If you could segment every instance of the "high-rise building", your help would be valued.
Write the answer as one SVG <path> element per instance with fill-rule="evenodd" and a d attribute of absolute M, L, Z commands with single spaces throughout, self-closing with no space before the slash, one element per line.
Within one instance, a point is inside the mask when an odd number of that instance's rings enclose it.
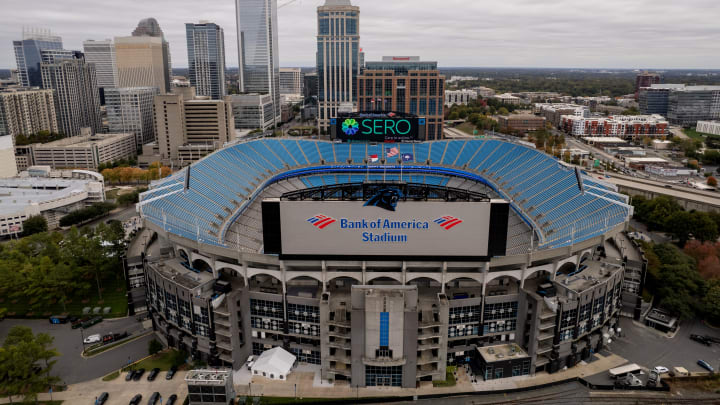
<path fill-rule="evenodd" d="M 156 19 L 150 18 L 141 21 L 130 37 L 115 37 L 115 48 L 118 79 L 118 87 L 157 87 L 162 95 L 170 91 L 172 74 L 171 69 L 171 62 L 168 42 L 164 38 Z"/>
<path fill-rule="evenodd" d="M 249 130 L 259 129 L 266 130 L 272 127 L 275 119 L 271 95 L 252 93 L 250 94 L 231 95 L 231 100 L 236 129 L 251 129 Z"/>
<path fill-rule="evenodd" d="M 14 147 L 13 136 L 0 136 L 0 178 L 9 178 L 17 176 L 18 171 L 14 153 Z"/>
<path fill-rule="evenodd" d="M 104 103 L 105 95 L 105 89 L 118 87 L 118 80 L 115 47 L 112 40 L 108 39 L 106 40 L 88 40 L 83 42 L 83 46 L 86 62 L 91 63 L 95 65 L 97 80 L 100 91 L 101 102 Z"/>
<path fill-rule="evenodd" d="M 659 114 L 667 117 L 668 109 L 669 95 L 672 89 L 677 89 L 684 88 L 685 84 L 653 84 L 649 86 L 640 88 L 638 96 L 639 109 L 642 114 Z"/>
<path fill-rule="evenodd" d="M 155 141 L 155 127 L 153 121 L 153 110 L 154 98 L 159 92 L 157 88 L 153 87 L 135 87 L 133 88 L 110 88 L 106 89 L 106 105 L 109 128 L 110 132 L 117 133 L 133 133 L 135 136 L 136 146 L 140 147 L 145 144 L 150 143 Z"/>
<path fill-rule="evenodd" d="M 654 84 L 659 84 L 661 81 L 661 76 L 656 73 L 642 72 L 636 76 L 635 93 L 635 99 L 637 100 L 639 96 L 639 89 L 645 87 L 649 87 Z"/>
<path fill-rule="evenodd" d="M 280 85 L 280 95 L 295 95 L 299 96 L 303 94 L 303 86 L 304 76 L 300 68 L 280 68 L 280 77 L 279 81 Z"/>
<path fill-rule="evenodd" d="M 318 92 L 317 94 L 318 88 L 318 82 L 317 77 L 318 79 L 317 73 L 313 72 L 304 74 L 303 81 L 303 94 L 306 100 L 305 101 L 306 105 L 313 97 L 317 98 Z"/>
<path fill-rule="evenodd" d="M 667 117 L 671 124 L 685 126 L 695 126 L 699 121 L 720 119 L 720 86 L 687 86 L 685 87 L 672 89 L 668 96 L 668 108 Z"/>
<path fill-rule="evenodd" d="M 5 135 L 16 136 L 20 134 L 35 134 L 40 131 L 47 131 L 53 133 L 59 133 L 59 127 L 56 112 L 56 102 L 53 90 L 47 89 L 10 89 L 0 92 L 0 136 Z"/>
<path fill-rule="evenodd" d="M 318 79 L 318 124 L 321 129 L 328 129 L 329 119 L 335 117 L 342 104 L 354 103 L 357 99 L 357 86 L 356 82 L 360 67 L 359 28 L 359 20 L 360 10 L 358 6 L 353 6 L 349 0 L 326 0 L 324 5 L 317 7 L 318 25 L 316 64 Z"/>
<path fill-rule="evenodd" d="M 202 22 L 195 24 L 186 22 L 186 29 L 188 60 L 188 74 L 191 85 L 195 87 L 197 95 L 207 96 L 215 100 L 221 99 L 226 95 L 225 80 L 225 70 L 224 33 L 222 28 L 212 22 Z"/>
<path fill-rule="evenodd" d="M 13 41 L 13 44 L 18 72 L 19 84 L 26 87 L 38 87 L 42 86 L 41 65 L 43 61 L 42 54 L 42 50 L 59 50 L 63 49 L 62 39 L 58 36 L 53 35 L 49 30 L 23 30 L 23 39 L 18 41 Z"/>
<path fill-rule="evenodd" d="M 230 97 L 226 96 L 223 100 L 211 100 L 207 97 L 196 97 L 192 87 L 188 88 L 178 88 L 175 93 L 155 96 L 153 109 L 156 135 L 157 159 L 170 164 L 185 165 L 195 161 L 221 147 L 225 143 L 235 139 L 233 112 Z M 145 150 L 150 148 L 143 148 L 143 155 L 147 155 Z"/>
<path fill-rule="evenodd" d="M 170 87 L 170 78 L 164 62 L 165 58 L 163 54 L 163 38 L 151 37 L 116 37 L 115 41 L 118 75 L 118 87 L 157 87 L 161 94 L 168 92 Z"/>
<path fill-rule="evenodd" d="M 236 15 L 238 42 L 239 66 L 239 92 L 248 93 L 271 94 L 273 101 L 273 106 L 276 122 L 280 122 L 281 108 L 279 85 L 279 65 L 277 15 L 277 0 L 236 0 Z"/>
<path fill-rule="evenodd" d="M 423 140 L 443 139 L 443 129 L 444 87 L 445 77 L 439 74 L 437 67 L 437 62 L 422 61 L 416 56 L 387 56 L 378 62 L 366 62 L 364 73 L 358 76 L 357 83 L 358 97 L 357 101 L 358 111 L 367 112 L 376 111 L 409 113 L 426 119 L 426 133 L 419 136 Z"/>
<path fill-rule="evenodd" d="M 68 136 L 80 135 L 80 128 L 89 127 L 92 133 L 100 132 L 102 128 L 99 93 L 97 85 L 95 65 L 86 63 L 82 52 L 76 51 L 73 58 L 60 60 L 55 63 L 42 63 L 41 68 L 43 87 L 47 89 L 54 89 L 56 97 L 56 109 L 61 132 Z"/>

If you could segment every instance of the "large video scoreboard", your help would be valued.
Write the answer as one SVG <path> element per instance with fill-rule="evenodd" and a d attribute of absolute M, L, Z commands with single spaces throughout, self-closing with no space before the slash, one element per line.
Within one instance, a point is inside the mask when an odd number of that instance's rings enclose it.
<path fill-rule="evenodd" d="M 337 118 L 331 119 L 331 134 L 333 138 L 345 141 L 397 142 L 416 141 L 425 131 L 425 119 L 413 116 L 390 113 L 352 113 L 350 114 L 342 114 Z"/>
<path fill-rule="evenodd" d="M 262 202 L 264 249 L 265 254 L 278 254 L 285 259 L 328 259 L 333 258 L 351 260 L 363 258 L 369 260 L 452 260 L 485 261 L 491 257 L 505 255 L 509 204 L 503 200 L 477 201 L 398 201 L 391 211 L 380 204 L 370 204 L 365 201 L 289 201 L 277 199 L 267 199 Z"/>

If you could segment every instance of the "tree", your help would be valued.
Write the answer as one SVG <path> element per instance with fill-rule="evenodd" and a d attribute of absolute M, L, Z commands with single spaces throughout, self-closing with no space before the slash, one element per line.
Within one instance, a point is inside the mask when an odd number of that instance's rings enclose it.
<path fill-rule="evenodd" d="M 0 392 L 7 394 L 12 404 L 14 397 L 23 395 L 25 402 L 37 399 L 37 394 L 45 390 L 53 384 L 58 382 L 60 378 L 50 375 L 56 360 L 51 360 L 60 355 L 57 350 L 51 347 L 54 338 L 47 334 L 41 333 L 34 335 L 30 327 L 20 326 L 15 326 L 9 332 L 0 350 Z"/>
<path fill-rule="evenodd" d="M 709 320 L 715 324 L 718 324 L 720 321 L 720 280 L 716 279 L 710 282 L 708 290 L 703 300 L 703 304 L 705 313 Z"/>
<path fill-rule="evenodd" d="M 157 339 L 153 339 L 149 342 L 148 347 L 148 351 L 150 355 L 153 355 L 163 350 L 163 346 Z"/>
<path fill-rule="evenodd" d="M 701 300 L 706 289 L 705 281 L 701 278 L 696 268 L 695 260 L 681 251 L 673 244 L 661 244 L 659 245 L 650 245 L 646 252 L 648 260 L 648 270 L 647 287 L 656 297 L 656 303 L 660 306 L 684 319 L 690 319 L 702 312 L 702 305 Z"/>
<path fill-rule="evenodd" d="M 23 231 L 22 236 L 29 236 L 37 233 L 44 232 L 48 232 L 48 226 L 47 221 L 44 216 L 40 215 L 36 215 L 30 217 L 23 222 Z"/>
<path fill-rule="evenodd" d="M 707 179 L 707 185 L 713 187 L 717 187 L 718 183 L 716 178 L 712 176 L 709 176 Z"/>

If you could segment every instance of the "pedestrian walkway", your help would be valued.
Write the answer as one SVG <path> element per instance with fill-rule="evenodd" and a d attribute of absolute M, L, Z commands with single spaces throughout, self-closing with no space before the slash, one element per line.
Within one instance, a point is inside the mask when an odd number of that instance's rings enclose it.
<path fill-rule="evenodd" d="M 373 387 L 367 388 L 350 386 L 346 381 L 335 381 L 332 385 L 325 381 L 322 385 L 318 384 L 319 376 L 319 370 L 312 371 L 294 370 L 285 381 L 270 380 L 259 376 L 251 376 L 252 382 L 235 387 L 239 395 L 320 398 L 344 398 L 367 397 L 431 395 L 465 392 L 479 392 L 513 390 L 554 383 L 596 374 L 628 362 L 625 358 L 612 354 L 605 356 L 596 353 L 596 360 L 590 363 L 581 362 L 577 366 L 551 374 L 544 372 L 539 373 L 533 376 L 523 376 L 471 383 L 471 378 L 462 367 L 458 368 L 456 376 L 456 385 L 452 387 L 433 387 L 432 382 L 422 382 L 418 388 L 382 387 Z"/>

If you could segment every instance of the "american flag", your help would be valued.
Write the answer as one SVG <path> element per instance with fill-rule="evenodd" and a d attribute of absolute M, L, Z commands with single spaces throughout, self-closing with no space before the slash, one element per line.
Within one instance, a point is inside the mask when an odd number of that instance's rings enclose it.
<path fill-rule="evenodd" d="M 399 150 L 395 147 L 393 147 L 387 149 L 387 157 L 393 157 L 398 155 L 399 154 Z"/>

